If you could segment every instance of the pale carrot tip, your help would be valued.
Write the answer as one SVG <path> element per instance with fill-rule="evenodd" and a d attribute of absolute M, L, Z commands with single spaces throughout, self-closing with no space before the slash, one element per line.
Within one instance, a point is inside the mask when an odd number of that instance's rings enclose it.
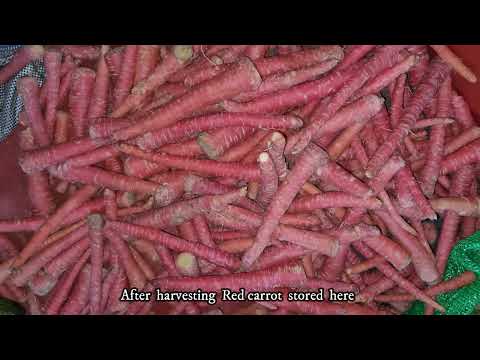
<path fill-rule="evenodd" d="M 104 225 L 104 223 L 103 216 L 99 214 L 92 214 L 88 216 L 88 226 L 93 229 L 100 230 Z"/>
<path fill-rule="evenodd" d="M 240 196 L 245 197 L 247 195 L 248 191 L 248 186 L 245 186 L 243 187 L 239 190 Z"/>
<path fill-rule="evenodd" d="M 269 158 L 269 156 L 266 152 L 262 152 L 258 157 L 258 161 L 261 162 L 267 162 Z"/>

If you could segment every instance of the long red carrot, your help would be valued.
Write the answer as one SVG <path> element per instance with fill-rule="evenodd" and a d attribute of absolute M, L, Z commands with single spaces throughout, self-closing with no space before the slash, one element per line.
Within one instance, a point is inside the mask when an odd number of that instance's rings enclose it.
<path fill-rule="evenodd" d="M 18 91 L 23 101 L 27 121 L 29 126 L 32 130 L 33 137 L 35 142 L 38 147 L 44 147 L 50 144 L 52 134 L 49 134 L 40 106 L 39 99 L 39 89 L 36 80 L 32 77 L 23 77 L 18 81 L 17 86 Z"/>
<path fill-rule="evenodd" d="M 154 280 L 154 285 L 159 286 L 163 289 L 182 291 L 194 291 L 200 288 L 204 291 L 219 291 L 223 288 L 227 288 L 237 292 L 241 287 L 247 290 L 265 290 L 277 287 L 289 286 L 297 286 L 307 279 L 302 266 L 297 264 L 290 264 L 262 270 L 254 271 L 247 273 L 239 273 L 230 275 L 218 276 L 213 276 L 190 278 L 186 277 L 180 278 L 169 277 L 161 279 Z"/>
<path fill-rule="evenodd" d="M 91 259 L 90 287 L 89 292 L 89 298 L 90 314 L 99 314 L 101 309 L 102 289 L 103 265 L 103 255 L 104 241 L 102 232 L 103 226 L 103 219 L 101 215 L 97 214 L 93 214 L 88 217 L 88 223 L 90 243 Z"/>
<path fill-rule="evenodd" d="M 190 119 L 152 133 L 147 133 L 137 140 L 137 144 L 143 149 L 154 149 L 166 144 L 173 143 L 185 137 L 189 137 L 203 131 L 213 130 L 215 128 L 236 126 L 247 127 L 282 129 L 293 128 L 298 128 L 302 126 L 302 121 L 296 117 L 287 115 L 283 116 L 274 116 L 255 114 L 233 113 L 220 113 L 216 114 L 203 116 Z M 230 127 L 225 130 L 229 131 Z"/>
<path fill-rule="evenodd" d="M 88 68 L 82 67 L 77 69 L 76 69 L 72 76 L 72 83 L 69 95 L 69 108 L 75 137 L 80 138 L 86 135 L 88 124 L 88 117 L 87 117 L 90 98 L 94 87 L 96 76 L 95 72 Z"/>
<path fill-rule="evenodd" d="M 101 53 L 96 66 L 96 72 L 95 83 L 93 87 L 87 113 L 87 118 L 90 119 L 99 118 L 97 117 L 105 116 L 107 112 L 107 106 L 108 98 L 110 87 L 110 74 L 105 60 L 105 56 L 109 49 L 109 45 L 102 45 L 101 49 Z"/>
<path fill-rule="evenodd" d="M 53 133 L 54 129 L 56 112 L 59 101 L 60 80 L 61 76 L 60 72 L 61 70 L 61 66 L 62 54 L 57 51 L 49 51 L 44 54 L 44 63 L 46 74 L 46 95 L 45 118 L 45 125 L 50 138 L 53 138 Z"/>
<path fill-rule="evenodd" d="M 235 95 L 244 91 L 257 89 L 261 81 L 260 76 L 251 61 L 247 58 L 242 58 L 238 62 L 232 69 L 196 87 L 186 94 L 165 106 L 134 126 L 116 132 L 113 136 L 116 140 L 124 140 L 139 135 L 148 131 L 155 130 L 173 124 L 181 118 L 189 115 L 199 109 Z"/>
<path fill-rule="evenodd" d="M 125 144 L 120 144 L 119 148 L 122 152 L 153 162 L 158 162 L 165 166 L 184 170 L 193 171 L 204 174 L 222 177 L 230 177 L 248 180 L 258 180 L 260 176 L 259 170 L 256 166 L 238 163 L 224 163 L 212 160 L 194 159 L 160 153 L 148 153 L 140 150 L 139 148 Z"/>
<path fill-rule="evenodd" d="M 137 236 L 152 241 L 176 251 L 185 251 L 193 254 L 215 264 L 229 268 L 237 268 L 240 263 L 238 259 L 224 252 L 214 248 L 211 248 L 200 243 L 193 243 L 168 234 L 159 230 L 149 227 L 142 226 L 119 222 L 113 222 L 107 222 L 107 226 L 118 231 L 124 232 L 132 236 Z"/>
<path fill-rule="evenodd" d="M 147 281 L 144 274 L 139 267 L 134 258 L 128 246 L 124 240 L 122 240 L 118 234 L 110 229 L 106 228 L 104 230 L 104 235 L 108 238 L 119 258 L 124 268 L 130 284 L 138 289 L 143 289 Z"/>
<path fill-rule="evenodd" d="M 86 251 L 79 260 L 63 277 L 57 284 L 55 290 L 49 298 L 45 307 L 45 314 L 50 315 L 58 314 L 62 306 L 67 299 L 68 295 L 76 280 L 80 272 L 83 268 L 90 257 L 90 251 Z"/>
<path fill-rule="evenodd" d="M 147 78 L 152 72 L 157 64 L 157 62 L 159 59 L 159 55 L 160 45 L 139 45 L 138 50 L 134 82 L 135 86 L 138 82 Z"/>
<path fill-rule="evenodd" d="M 436 53 L 458 73 L 468 81 L 472 83 L 476 83 L 477 79 L 475 75 L 472 70 L 467 67 L 459 57 L 452 52 L 448 46 L 444 45 L 430 45 Z"/>
<path fill-rule="evenodd" d="M 30 258 L 52 232 L 54 232 L 62 222 L 65 216 L 88 200 L 97 191 L 96 187 L 87 185 L 79 190 L 56 210 L 54 214 L 46 221 L 32 237 L 26 245 L 21 251 L 15 262 L 14 266 L 18 267 Z"/>
<path fill-rule="evenodd" d="M 66 315 L 78 315 L 88 303 L 89 285 L 91 268 L 90 264 L 85 264 L 83 268 L 78 275 L 76 282 L 68 299 L 62 307 L 59 314 Z"/>
<path fill-rule="evenodd" d="M 327 156 L 324 151 L 317 147 L 312 145 L 302 153 L 296 162 L 294 167 L 280 187 L 267 208 L 266 214 L 264 221 L 257 234 L 255 243 L 244 255 L 242 259 L 242 266 L 244 270 L 250 268 L 258 257 L 263 251 L 269 242 L 271 236 L 278 225 L 280 218 L 288 209 L 295 196 L 315 170 L 327 164 Z"/>
<path fill-rule="evenodd" d="M 448 74 L 450 69 L 448 65 L 436 58 L 432 61 L 428 72 L 417 89 L 405 110 L 398 124 L 388 138 L 378 149 L 367 165 L 366 176 L 372 178 L 378 171 L 381 166 L 388 160 L 395 150 L 405 138 L 427 103 L 432 99 L 435 93 Z"/>

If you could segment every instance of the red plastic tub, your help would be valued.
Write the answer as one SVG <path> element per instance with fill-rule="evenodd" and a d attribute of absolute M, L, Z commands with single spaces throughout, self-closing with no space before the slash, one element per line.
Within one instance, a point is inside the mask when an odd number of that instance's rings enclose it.
<path fill-rule="evenodd" d="M 31 206 L 27 195 L 25 175 L 17 164 L 17 161 L 20 151 L 18 144 L 18 128 L 7 138 L 0 143 L 0 219 L 6 219 L 14 217 L 25 217 L 29 215 Z M 480 82 L 476 84 L 469 83 L 458 76 L 454 74 L 454 85 L 457 91 L 466 98 L 470 105 L 473 113 L 478 119 L 480 116 L 480 102 L 478 96 L 480 93 Z M 480 45 L 451 45 L 452 50 L 462 58 L 465 63 L 480 77 Z M 157 312 L 162 311 L 156 308 Z"/>

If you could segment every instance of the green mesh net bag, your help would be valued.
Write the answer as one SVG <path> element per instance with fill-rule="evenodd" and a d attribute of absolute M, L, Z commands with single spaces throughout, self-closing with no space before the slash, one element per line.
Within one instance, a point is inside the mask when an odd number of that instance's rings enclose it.
<path fill-rule="evenodd" d="M 444 276 L 444 280 L 448 280 L 457 276 L 466 271 L 471 271 L 475 273 L 477 277 L 476 281 L 467 286 L 451 292 L 437 296 L 437 300 L 446 310 L 445 315 L 462 315 L 479 314 L 480 304 L 480 231 L 469 237 L 459 241 L 451 252 Z M 418 301 L 404 314 L 409 315 L 422 315 L 424 312 L 424 304 Z M 436 310 L 435 315 L 442 315 Z"/>

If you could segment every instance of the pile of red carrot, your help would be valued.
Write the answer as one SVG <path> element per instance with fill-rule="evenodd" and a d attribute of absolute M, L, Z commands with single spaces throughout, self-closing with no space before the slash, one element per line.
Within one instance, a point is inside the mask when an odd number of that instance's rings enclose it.
<path fill-rule="evenodd" d="M 450 252 L 456 242 L 480 229 L 480 203 L 476 181 L 480 168 L 480 130 L 464 98 L 452 86 L 453 71 L 475 83 L 475 74 L 445 45 L 398 45 L 306 46 L 294 45 L 209 45 L 43 46 L 24 46 L 0 72 L 0 82 L 6 81 L 28 63 L 43 59 L 46 77 L 41 89 L 34 78 L 24 77 L 16 84 L 25 108 L 20 117 L 20 166 L 26 174 L 32 209 L 31 217 L 0 220 L 0 296 L 23 303 L 30 314 L 381 314 L 401 314 L 417 299 L 427 304 L 425 312 L 444 311 L 435 296 L 468 285 L 476 279 L 470 271 L 444 282 L 442 278 Z M 170 302 L 159 308 L 154 296 L 147 302 L 119 300 L 124 288 L 214 292 L 225 288 L 251 291 L 316 292 L 319 288 L 355 292 L 355 302 L 286 301 L 232 302 Z M 437 233 L 434 221 L 442 218 L 441 230 Z"/>

